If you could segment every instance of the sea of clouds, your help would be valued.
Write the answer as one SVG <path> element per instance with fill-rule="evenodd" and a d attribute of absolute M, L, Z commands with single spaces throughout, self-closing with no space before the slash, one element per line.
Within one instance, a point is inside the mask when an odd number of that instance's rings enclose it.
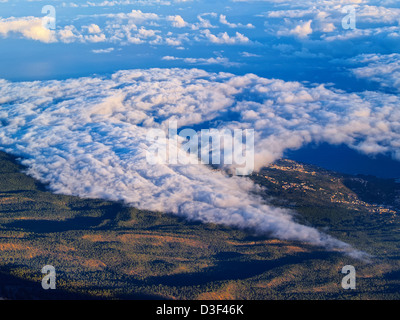
<path fill-rule="evenodd" d="M 311 142 L 343 143 L 366 154 L 387 153 L 400 160 L 400 113 L 398 96 L 381 92 L 348 93 L 321 85 L 305 86 L 301 83 L 262 78 L 252 74 L 237 76 L 226 73 L 210 73 L 196 69 L 149 69 L 120 71 L 108 76 L 97 76 L 56 81 L 12 82 L 0 79 L 0 149 L 20 157 L 30 175 L 48 184 L 53 192 L 84 197 L 122 201 L 137 208 L 172 213 L 193 221 L 209 222 L 248 229 L 285 240 L 297 240 L 358 256 L 362 255 L 350 246 L 311 227 L 297 223 L 292 211 L 271 206 L 257 194 L 259 190 L 250 179 L 228 175 L 224 170 L 212 170 L 209 166 L 190 164 L 149 164 L 145 156 L 152 143 L 146 137 L 153 128 L 167 129 L 170 120 L 177 121 L 179 127 L 189 127 L 204 124 L 220 129 L 255 129 L 255 164 L 258 169 L 280 158 L 285 150 L 298 148 Z M 235 114 L 229 119 L 226 114 Z"/>

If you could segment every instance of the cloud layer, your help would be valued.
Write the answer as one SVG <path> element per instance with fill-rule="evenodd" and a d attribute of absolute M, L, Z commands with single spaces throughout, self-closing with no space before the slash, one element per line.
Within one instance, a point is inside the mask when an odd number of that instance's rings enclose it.
<path fill-rule="evenodd" d="M 374 54 L 366 54 L 360 55 L 349 60 L 353 63 L 361 64 L 362 66 L 352 69 L 353 74 L 359 78 L 364 78 L 379 83 L 383 88 L 390 89 L 400 92 L 400 54 L 395 53 L 390 55 Z"/>
<path fill-rule="evenodd" d="M 178 121 L 179 127 L 207 124 L 219 128 L 250 128 L 256 131 L 256 164 L 259 168 L 279 158 L 286 149 L 297 148 L 311 141 L 326 141 L 332 143 L 344 143 L 365 153 L 389 152 L 399 160 L 400 122 L 399 100 L 397 96 L 370 92 L 352 94 L 328 89 L 323 86 L 306 87 L 299 83 L 263 78 L 253 75 L 236 76 L 225 73 L 216 74 L 194 69 L 150 69 L 118 72 L 109 77 L 92 77 L 59 81 L 11 82 L 0 80 L 0 143 L 1 149 L 24 158 L 23 163 L 28 166 L 28 173 L 49 184 L 52 190 L 58 193 L 123 201 L 137 208 L 174 213 L 190 220 L 216 223 L 249 229 L 281 239 L 296 240 L 344 251 L 355 256 L 360 254 L 348 245 L 307 226 L 296 223 L 290 211 L 273 207 L 256 195 L 257 188 L 249 179 L 229 176 L 222 171 L 214 171 L 203 165 L 150 165 L 145 158 L 151 143 L 146 137 L 151 128 L 166 129 L 170 120 Z M 227 113 L 236 115 L 229 120 Z"/>

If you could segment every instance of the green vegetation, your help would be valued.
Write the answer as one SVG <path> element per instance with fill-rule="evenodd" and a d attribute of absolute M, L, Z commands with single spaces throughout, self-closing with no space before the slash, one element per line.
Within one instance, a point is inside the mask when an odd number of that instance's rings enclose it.
<path fill-rule="evenodd" d="M 367 191 L 349 177 L 287 161 L 265 169 L 251 178 L 256 182 L 266 187 L 265 196 L 272 197 L 276 205 L 292 208 L 299 213 L 298 220 L 322 228 L 329 227 L 329 233 L 374 255 L 373 262 L 368 264 L 337 253 L 299 243 L 259 237 L 240 230 L 209 224 L 189 223 L 177 217 L 162 213 L 143 211 L 118 203 L 53 194 L 41 184 L 22 173 L 23 169 L 8 154 L 0 153 L 0 297 L 15 299 L 45 298 L 49 299 L 70 298 L 147 299 L 398 299 L 400 295 L 400 266 L 398 254 L 400 235 L 400 224 L 395 206 L 396 198 L 383 191 L 385 205 L 392 205 L 389 211 L 379 211 L 381 207 L 368 204 L 365 195 Z M 348 264 L 355 265 L 357 272 L 357 290 L 348 291 L 341 288 L 341 268 Z M 41 287 L 41 267 L 52 264 L 57 270 L 57 290 L 44 291 Z M 384 191 L 386 185 L 382 180 L 374 185 Z M 367 192 L 374 190 L 371 183 Z"/>

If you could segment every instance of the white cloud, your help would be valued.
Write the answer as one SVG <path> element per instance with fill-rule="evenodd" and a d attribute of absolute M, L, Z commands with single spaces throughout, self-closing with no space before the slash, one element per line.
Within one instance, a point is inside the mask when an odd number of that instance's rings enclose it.
<path fill-rule="evenodd" d="M 346 144 L 364 153 L 391 152 L 395 158 L 400 159 L 400 122 L 399 97 L 382 93 L 365 92 L 357 94 L 327 89 L 323 86 L 305 87 L 299 83 L 261 78 L 254 75 L 234 76 L 226 73 L 212 74 L 200 70 L 150 69 L 117 72 L 110 78 L 86 78 L 57 81 L 11 83 L 3 80 L 0 90 L 2 101 L 0 108 L 0 149 L 25 158 L 23 163 L 29 167 L 28 173 L 49 184 L 54 192 L 123 201 L 138 208 L 174 213 L 188 219 L 247 228 L 282 239 L 303 241 L 356 254 L 351 247 L 312 228 L 295 223 L 290 211 L 270 206 L 252 192 L 257 189 L 250 180 L 226 175 L 202 165 L 149 165 L 146 159 L 146 151 L 152 143 L 145 138 L 151 128 L 166 128 L 169 120 L 177 120 L 180 127 L 212 121 L 229 111 L 239 114 L 238 121 L 225 120 L 218 128 L 253 128 L 256 132 L 256 164 L 257 169 L 282 156 L 284 150 L 297 148 L 312 141 Z"/>
<path fill-rule="evenodd" d="M 72 2 L 66 3 L 64 2 L 62 3 L 63 7 L 109 7 L 124 6 L 133 5 L 152 6 L 159 5 L 168 6 L 174 3 L 178 3 L 189 2 L 193 0 L 135 0 L 103 0 L 105 1 L 97 2 L 87 1 L 79 4 Z"/>
<path fill-rule="evenodd" d="M 186 58 L 182 58 L 171 56 L 165 56 L 161 59 L 167 61 L 183 61 L 188 64 L 195 65 L 222 65 L 228 67 L 237 66 L 241 65 L 239 63 L 231 62 L 228 58 L 224 57 L 199 58 L 192 58 L 188 57 Z"/>
<path fill-rule="evenodd" d="M 159 15 L 155 13 L 147 12 L 148 13 L 143 12 L 140 10 L 132 10 L 131 12 L 127 13 L 114 13 L 98 15 L 99 16 L 104 16 L 108 18 L 113 18 L 122 20 L 126 20 L 127 19 L 136 24 L 141 24 L 147 21 L 156 21 L 160 19 Z"/>
<path fill-rule="evenodd" d="M 262 57 L 262 56 L 257 54 L 246 52 L 242 52 L 239 54 L 243 57 L 249 58 L 256 57 Z"/>
<path fill-rule="evenodd" d="M 398 36 L 400 23 L 400 9 L 393 7 L 389 4 L 379 1 L 374 2 L 369 0 L 335 0 L 327 1 L 323 0 L 313 1 L 306 1 L 299 2 L 265 1 L 272 3 L 272 9 L 257 16 L 266 18 L 265 23 L 266 29 L 264 30 L 270 34 L 281 36 L 295 36 L 301 39 L 308 39 L 309 34 L 313 34 L 314 41 L 348 41 L 354 39 L 361 41 L 362 38 L 377 37 L 387 39 L 390 44 L 391 38 Z M 345 16 L 341 9 L 347 5 L 353 5 L 355 9 L 355 14 L 357 30 L 347 30 L 342 27 L 342 20 Z"/>
<path fill-rule="evenodd" d="M 229 36 L 227 32 L 220 33 L 217 35 L 212 34 L 209 29 L 207 29 L 202 31 L 202 34 L 211 42 L 217 44 L 227 44 L 231 45 L 236 44 L 243 44 L 248 43 L 250 42 L 249 38 L 238 32 L 237 31 L 234 37 L 230 36 Z"/>
<path fill-rule="evenodd" d="M 101 42 L 105 42 L 106 40 L 106 36 L 103 34 L 95 34 L 91 35 L 88 35 L 84 36 L 85 41 L 96 43 Z"/>
<path fill-rule="evenodd" d="M 197 18 L 199 21 L 199 22 L 192 24 L 191 27 L 193 30 L 204 29 L 217 28 L 216 26 L 212 25 L 210 21 L 209 20 L 204 18 L 204 17 L 208 16 L 212 18 L 216 18 L 218 16 L 217 13 L 213 12 L 209 13 L 198 14 Z"/>
<path fill-rule="evenodd" d="M 293 29 L 290 32 L 290 33 L 300 37 L 302 38 L 306 37 L 311 34 L 313 30 L 312 30 L 311 26 L 312 20 L 307 21 L 297 26 Z"/>
<path fill-rule="evenodd" d="M 115 49 L 111 47 L 112 48 L 100 49 L 93 49 L 92 52 L 97 54 L 102 53 L 109 53 L 114 51 Z"/>
<path fill-rule="evenodd" d="M 169 21 L 171 21 L 173 26 L 177 28 L 182 28 L 188 26 L 188 24 L 180 15 L 176 15 L 174 16 L 168 16 L 167 19 Z"/>
<path fill-rule="evenodd" d="M 7 37 L 11 34 L 18 34 L 28 39 L 36 40 L 47 43 L 54 42 L 56 41 L 55 35 L 54 31 L 48 29 L 43 27 L 42 23 L 42 19 L 33 17 L 29 17 L 17 18 L 12 17 L 5 19 L 0 19 L 0 35 Z"/>
<path fill-rule="evenodd" d="M 71 26 L 66 26 L 63 28 L 64 29 L 58 30 L 57 35 L 60 41 L 66 43 L 71 43 L 77 41 L 82 41 L 83 39 L 83 37 L 74 26 L 70 25 Z"/>
<path fill-rule="evenodd" d="M 228 22 L 226 16 L 221 14 L 219 19 L 220 23 L 226 25 L 231 28 L 250 28 L 255 28 L 253 24 L 249 23 L 245 25 L 244 25 L 240 23 L 236 24 L 237 23 L 232 23 Z"/>
<path fill-rule="evenodd" d="M 350 61 L 354 63 L 366 65 L 364 66 L 352 69 L 352 71 L 356 76 L 360 78 L 364 78 L 369 80 L 378 82 L 382 86 L 386 88 L 390 88 L 400 92 L 400 54 L 395 53 L 395 54 L 386 55 L 374 54 L 366 54 L 358 56 L 350 60 Z"/>
<path fill-rule="evenodd" d="M 87 29 L 88 33 L 93 34 L 97 34 L 101 33 L 101 30 L 99 26 L 95 24 L 91 24 L 87 26 L 83 26 L 83 29 Z"/>

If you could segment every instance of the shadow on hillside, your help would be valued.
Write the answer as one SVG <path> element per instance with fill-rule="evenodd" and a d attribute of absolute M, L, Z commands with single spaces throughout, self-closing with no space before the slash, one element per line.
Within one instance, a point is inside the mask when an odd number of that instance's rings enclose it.
<path fill-rule="evenodd" d="M 0 273 L 0 300 L 106 300 L 106 298 L 97 297 L 87 294 L 70 292 L 59 288 L 52 290 L 45 290 L 41 287 L 41 283 L 39 282 L 32 281 L 19 278 L 8 273 L 9 270 L 2 270 Z M 155 295 L 131 292 L 129 293 L 117 295 L 114 299 L 127 300 L 166 300 L 161 297 Z"/>
<path fill-rule="evenodd" d="M 50 290 L 45 290 L 41 287 L 41 283 L 22 279 L 9 274 L 6 272 L 0 271 L 0 298 L 7 300 L 99 300 L 91 296 L 75 293 L 69 292 L 62 290 L 58 289 Z"/>
<path fill-rule="evenodd" d="M 254 260 L 250 261 L 230 260 L 225 260 L 219 261 L 217 266 L 206 268 L 200 273 L 190 273 L 165 276 L 148 278 L 147 281 L 151 283 L 173 286 L 193 286 L 202 285 L 214 281 L 241 280 L 253 277 L 261 274 L 265 272 L 285 265 L 296 264 L 300 264 L 307 260 L 314 259 L 328 259 L 335 253 L 327 252 L 314 252 L 312 253 L 300 253 L 295 255 L 289 256 L 275 260 Z"/>

